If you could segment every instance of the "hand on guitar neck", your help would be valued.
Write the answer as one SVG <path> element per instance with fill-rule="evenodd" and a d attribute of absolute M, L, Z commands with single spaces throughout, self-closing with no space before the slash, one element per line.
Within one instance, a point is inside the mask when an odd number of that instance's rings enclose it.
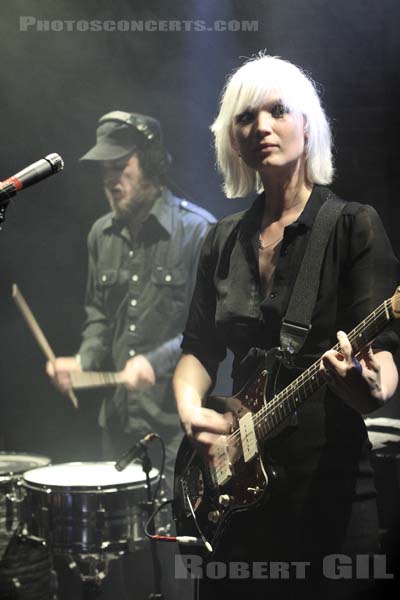
<path fill-rule="evenodd" d="M 398 381 L 397 370 L 391 353 L 386 351 L 379 351 L 373 352 L 370 345 L 363 349 L 358 356 L 358 360 L 354 358 L 351 345 L 348 336 L 342 331 L 338 331 L 337 338 L 340 346 L 339 350 L 331 349 L 322 356 L 321 363 L 321 370 L 328 385 L 337 396 L 354 409 L 361 414 L 366 414 L 379 408 L 394 394 Z"/>
<path fill-rule="evenodd" d="M 47 373 L 55 386 L 63 393 L 68 393 L 69 390 L 74 389 L 123 385 L 130 390 L 142 390 L 151 387 L 155 384 L 156 378 L 154 371 L 150 363 L 145 356 L 139 355 L 128 360 L 125 366 L 121 371 L 111 373 L 82 371 L 79 361 L 76 357 L 58 357 L 53 362 L 48 361 L 46 367 Z"/>

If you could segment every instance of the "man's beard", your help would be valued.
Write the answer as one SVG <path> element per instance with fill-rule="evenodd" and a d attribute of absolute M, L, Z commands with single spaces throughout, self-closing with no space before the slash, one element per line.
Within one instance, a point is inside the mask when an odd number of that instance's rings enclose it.
<path fill-rule="evenodd" d="M 110 204 L 116 219 L 128 224 L 139 220 L 143 221 L 149 211 L 154 203 L 156 196 L 146 193 L 148 190 L 137 189 L 134 194 L 129 197 L 126 197 L 118 193 L 116 194 L 111 194 Z"/>

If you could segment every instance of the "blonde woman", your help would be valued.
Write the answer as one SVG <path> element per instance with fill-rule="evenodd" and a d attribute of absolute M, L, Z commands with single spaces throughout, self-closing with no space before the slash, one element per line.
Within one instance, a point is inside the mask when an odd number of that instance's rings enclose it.
<path fill-rule="evenodd" d="M 257 593 L 259 599 L 276 589 L 280 600 L 307 591 L 309 598 L 328 597 L 334 580 L 334 596 L 351 597 L 365 581 L 343 580 L 340 587 L 326 558 L 338 553 L 354 560 L 357 554 L 370 555 L 379 552 L 377 512 L 368 438 L 362 416 L 381 406 L 395 393 L 398 373 L 392 356 L 398 341 L 393 331 L 387 329 L 356 361 L 346 334 L 392 293 L 397 281 L 397 263 L 378 215 L 372 207 L 351 201 L 347 202 L 329 238 L 323 261 L 318 296 L 307 341 L 288 376 L 293 378 L 322 355 L 321 368 L 328 383 L 297 411 L 297 424 L 288 428 L 268 445 L 269 456 L 284 468 L 285 477 L 264 508 L 235 516 L 217 557 L 222 561 L 244 561 L 249 565 L 283 561 L 283 572 L 275 578 L 270 574 L 259 577 L 250 569 L 250 577 L 230 581 L 204 578 L 201 583 L 201 598 L 225 597 L 239 591 Z M 239 391 L 249 373 L 249 360 L 243 360 L 254 346 L 266 350 L 278 346 L 280 327 L 316 215 L 327 198 L 333 175 L 331 131 L 314 83 L 301 69 L 283 59 L 262 55 L 249 60 L 230 77 L 222 95 L 219 113 L 213 125 L 217 162 L 224 180 L 224 189 L 228 198 L 259 193 L 250 210 L 224 218 L 212 228 L 203 247 L 191 308 L 182 345 L 183 353 L 174 375 L 174 386 L 180 418 L 185 432 L 198 447 L 209 453 L 219 436 L 229 431 L 231 415 L 223 415 L 203 406 L 228 347 L 233 353 L 233 392 Z M 303 572 L 296 571 L 295 560 L 305 563 Z M 340 352 L 329 351 L 339 340 Z"/>

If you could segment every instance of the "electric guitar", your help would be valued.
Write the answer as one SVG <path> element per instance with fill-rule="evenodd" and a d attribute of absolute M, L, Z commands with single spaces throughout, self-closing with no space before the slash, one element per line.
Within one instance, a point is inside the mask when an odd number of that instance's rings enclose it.
<path fill-rule="evenodd" d="M 190 552 L 203 554 L 209 558 L 213 555 L 232 515 L 236 512 L 258 507 L 267 500 L 270 485 L 276 474 L 275 467 L 263 459 L 261 449 L 264 442 L 276 435 L 303 402 L 327 382 L 321 372 L 319 359 L 281 391 L 271 397 L 268 393 L 271 383 L 269 379 L 274 370 L 267 360 L 262 361 L 253 376 L 238 394 L 231 397 L 210 397 L 206 403 L 223 403 L 225 410 L 233 413 L 234 425 L 225 445 L 216 447 L 212 463 L 192 446 L 188 438 L 184 438 L 178 452 L 175 470 L 174 495 L 174 517 L 178 536 L 189 536 L 195 545 L 190 547 Z M 348 334 L 354 356 L 358 355 L 385 327 L 392 319 L 400 318 L 400 285 L 392 297 L 386 300 Z M 339 351 L 341 347 L 337 343 L 333 349 Z"/>

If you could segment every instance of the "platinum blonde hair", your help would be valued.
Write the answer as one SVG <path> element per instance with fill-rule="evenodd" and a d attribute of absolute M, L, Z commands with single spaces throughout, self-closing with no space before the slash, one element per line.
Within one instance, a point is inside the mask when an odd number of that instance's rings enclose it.
<path fill-rule="evenodd" d="M 234 117 L 248 109 L 253 110 L 263 106 L 269 98 L 278 98 L 289 111 L 305 118 L 307 138 L 305 149 L 306 177 L 310 183 L 328 184 L 332 181 L 334 172 L 332 156 L 332 135 L 327 117 L 322 107 L 315 83 L 298 67 L 280 58 L 267 55 L 259 55 L 249 60 L 229 77 L 222 93 L 219 114 L 210 128 L 214 135 L 217 165 L 224 178 L 224 191 L 229 198 L 246 196 L 254 192 L 260 192 L 264 189 L 258 173 L 243 162 L 232 147 Z"/>

